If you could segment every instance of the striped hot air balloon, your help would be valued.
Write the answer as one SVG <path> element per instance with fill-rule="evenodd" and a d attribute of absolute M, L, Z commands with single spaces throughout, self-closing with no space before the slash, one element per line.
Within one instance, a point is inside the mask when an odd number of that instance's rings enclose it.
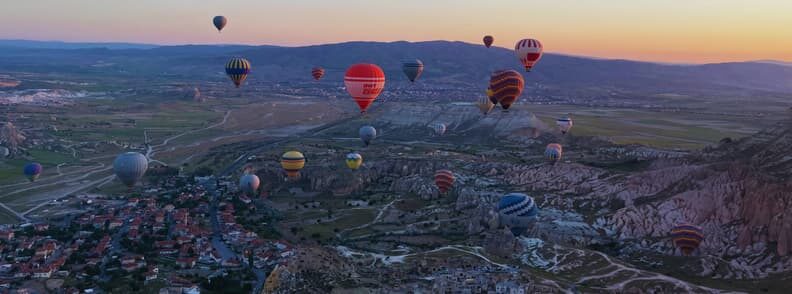
<path fill-rule="evenodd" d="M 238 89 L 244 81 L 251 70 L 251 66 L 248 60 L 243 58 L 235 57 L 230 60 L 226 65 L 225 69 L 226 73 L 230 78 L 233 82 Z"/>
<path fill-rule="evenodd" d="M 357 170 L 362 164 L 363 160 L 362 156 L 358 153 L 354 152 L 352 153 L 347 154 L 346 159 L 346 163 L 347 167 L 353 170 Z"/>
<path fill-rule="evenodd" d="M 522 75 L 518 72 L 514 70 L 501 70 L 493 73 L 490 80 L 489 88 L 492 94 L 490 99 L 493 103 L 500 104 L 504 111 L 507 111 L 512 104 L 516 101 L 523 91 L 524 85 L 524 81 Z"/>
<path fill-rule="evenodd" d="M 494 37 L 489 35 L 487 35 L 483 37 L 483 41 L 484 45 L 488 48 L 490 48 L 494 41 Z"/>
<path fill-rule="evenodd" d="M 30 182 L 33 182 L 39 177 L 43 170 L 43 168 L 41 164 L 34 162 L 26 164 L 23 168 L 23 174 L 27 177 Z"/>
<path fill-rule="evenodd" d="M 523 39 L 518 42 L 515 46 L 515 53 L 517 57 L 524 66 L 526 70 L 526 72 L 530 72 L 531 70 L 539 60 L 541 58 L 543 51 L 543 47 L 541 43 L 537 40 L 533 39 Z"/>
<path fill-rule="evenodd" d="M 319 67 L 314 67 L 311 72 L 312 77 L 316 80 L 318 80 L 322 78 L 325 73 L 325 71 L 323 68 Z"/>
<path fill-rule="evenodd" d="M 573 124 L 571 117 L 565 116 L 557 119 L 556 124 L 559 128 L 559 130 L 563 133 L 561 134 L 565 134 L 572 128 Z"/>
<path fill-rule="evenodd" d="M 545 156 L 548 160 L 552 162 L 556 162 L 560 160 L 562 156 L 562 147 L 560 144 L 556 143 L 551 143 L 546 146 L 545 152 Z"/>
<path fill-rule="evenodd" d="M 215 16 L 213 19 L 213 23 L 216 28 L 218 31 L 219 32 L 226 26 L 227 22 L 227 18 L 223 16 Z"/>
<path fill-rule="evenodd" d="M 476 105 L 481 112 L 482 114 L 486 115 L 494 108 L 495 104 L 487 97 L 482 97 L 477 100 Z"/>
<path fill-rule="evenodd" d="M 241 177 L 239 182 L 240 190 L 244 193 L 250 196 L 254 196 L 260 185 L 260 180 L 258 176 L 251 173 L 247 173 Z"/>
<path fill-rule="evenodd" d="M 513 234 L 517 236 L 526 230 L 538 217 L 539 210 L 533 198 L 523 193 L 511 193 L 506 195 L 502 196 L 498 204 L 498 212 L 501 224 L 510 228 Z"/>
<path fill-rule="evenodd" d="M 407 60 L 403 61 L 402 65 L 402 69 L 405 74 L 411 82 L 415 82 L 421 75 L 424 69 L 423 63 L 417 59 L 412 60 Z"/>
<path fill-rule="evenodd" d="M 377 134 L 377 133 L 376 129 L 372 126 L 366 125 L 367 126 L 362 126 L 359 130 L 359 136 L 365 145 L 365 146 L 369 146 L 372 140 L 376 138 Z"/>
<path fill-rule="evenodd" d="M 281 164 L 282 168 L 286 171 L 288 178 L 293 179 L 299 178 L 300 174 L 300 170 L 304 167 L 305 163 L 305 158 L 303 154 L 297 151 L 288 151 L 282 155 L 281 160 Z"/>
<path fill-rule="evenodd" d="M 441 193 L 445 193 L 451 189 L 455 181 L 455 178 L 452 172 L 448 170 L 438 170 L 435 174 L 435 183 L 438 189 Z"/>
<path fill-rule="evenodd" d="M 384 73 L 380 67 L 374 64 L 366 64 L 362 63 L 352 65 L 346 72 L 344 80 L 346 90 L 359 106 L 361 113 L 365 113 L 368 108 L 371 104 L 380 94 L 384 88 L 385 82 L 385 77 Z"/>
<path fill-rule="evenodd" d="M 674 246 L 680 249 L 681 252 L 685 255 L 689 255 L 698 248 L 705 238 L 702 229 L 699 227 L 685 222 L 674 227 L 671 232 L 671 236 Z"/>
<path fill-rule="evenodd" d="M 118 179 L 125 185 L 131 188 L 139 181 L 142 179 L 146 172 L 148 167 L 148 159 L 143 154 L 136 152 L 127 152 L 117 156 L 113 165 L 113 169 Z"/>
<path fill-rule="evenodd" d="M 430 125 L 430 127 L 433 131 L 436 136 L 441 136 L 446 132 L 447 128 L 447 127 L 445 124 L 441 123 L 434 123 Z"/>

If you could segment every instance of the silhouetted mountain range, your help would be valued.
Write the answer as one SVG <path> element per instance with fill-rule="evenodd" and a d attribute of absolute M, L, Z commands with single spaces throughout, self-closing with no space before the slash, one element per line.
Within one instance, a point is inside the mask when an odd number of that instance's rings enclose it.
<path fill-rule="evenodd" d="M 327 70 L 324 82 L 339 82 L 348 65 L 359 62 L 372 62 L 381 66 L 391 81 L 401 81 L 403 77 L 400 67 L 401 60 L 407 58 L 420 58 L 427 67 L 419 82 L 452 86 L 481 88 L 493 70 L 508 68 L 522 70 L 511 50 L 461 42 L 439 41 L 415 42 L 353 42 L 297 47 L 229 45 L 204 45 L 160 46 L 114 43 L 62 43 L 23 41 L 0 41 L 0 53 L 7 57 L 0 61 L 0 71 L 47 71 L 50 66 L 80 69 L 107 74 L 112 73 L 138 75 L 166 75 L 180 79 L 222 79 L 223 64 L 232 56 L 243 56 L 252 62 L 253 72 L 249 77 L 249 82 L 268 81 L 309 81 L 311 67 L 322 66 Z M 570 94 L 588 93 L 593 90 L 624 91 L 625 96 L 634 93 L 671 93 L 744 96 L 775 93 L 784 95 L 792 93 L 792 67 L 777 63 L 759 62 L 740 62 L 694 65 L 673 65 L 634 61 L 587 58 L 547 53 L 532 73 L 525 74 L 527 83 L 549 91 L 560 91 Z M 90 67 L 100 61 L 108 65 L 101 67 Z"/>

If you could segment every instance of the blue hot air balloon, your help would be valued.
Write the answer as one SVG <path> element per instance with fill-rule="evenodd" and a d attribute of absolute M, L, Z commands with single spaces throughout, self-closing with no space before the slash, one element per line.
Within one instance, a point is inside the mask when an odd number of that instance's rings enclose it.
<path fill-rule="evenodd" d="M 130 188 L 136 184 L 146 173 L 148 166 L 148 160 L 143 154 L 136 152 L 128 152 L 118 155 L 114 162 L 113 167 L 114 172 L 121 182 Z"/>
<path fill-rule="evenodd" d="M 526 230 L 532 223 L 536 221 L 539 211 L 533 198 L 523 193 L 511 193 L 501 197 L 498 206 L 498 211 L 501 224 L 510 228 L 513 234 L 517 236 Z"/>
<path fill-rule="evenodd" d="M 23 169 L 24 174 L 29 180 L 31 182 L 35 181 L 40 175 L 43 170 L 43 169 L 42 165 L 38 163 L 33 162 L 25 165 Z"/>
<path fill-rule="evenodd" d="M 372 126 L 367 125 L 362 127 L 359 130 L 359 134 L 360 138 L 364 143 L 367 147 L 371 142 L 375 137 L 376 137 L 377 133 L 376 129 Z"/>

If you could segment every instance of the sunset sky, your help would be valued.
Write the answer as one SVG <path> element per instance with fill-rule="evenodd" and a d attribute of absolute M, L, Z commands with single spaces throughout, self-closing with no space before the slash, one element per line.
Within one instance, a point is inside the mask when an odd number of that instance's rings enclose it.
<path fill-rule="evenodd" d="M 228 43 L 263 44 L 293 46 L 362 40 L 371 41 L 396 41 L 455 40 L 479 43 L 483 34 L 495 35 L 495 46 L 512 47 L 515 41 L 524 37 L 533 37 L 542 41 L 547 52 L 600 57 L 671 62 L 708 62 L 771 59 L 792 61 L 792 0 L 566 0 L 544 1 L 516 0 L 243 0 L 206 1 L 202 0 L 145 0 L 125 1 L 103 0 L 4 0 L 0 12 L 0 39 L 24 39 L 102 42 L 132 42 L 166 44 Z M 226 15 L 230 22 L 222 33 L 217 33 L 211 25 L 213 15 Z"/>

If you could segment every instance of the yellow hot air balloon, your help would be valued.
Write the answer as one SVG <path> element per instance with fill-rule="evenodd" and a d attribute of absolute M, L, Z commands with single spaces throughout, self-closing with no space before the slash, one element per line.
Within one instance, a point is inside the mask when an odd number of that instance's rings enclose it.
<path fill-rule="evenodd" d="M 305 163 L 305 157 L 301 152 L 297 151 L 290 151 L 283 154 L 281 158 L 281 162 L 282 168 L 286 171 L 288 178 L 293 179 L 299 178 L 300 174 L 300 170 L 304 167 Z"/>
<path fill-rule="evenodd" d="M 346 158 L 346 163 L 347 167 L 353 170 L 357 170 L 362 164 L 363 160 L 361 155 L 356 152 L 352 152 L 354 153 L 349 153 Z"/>

